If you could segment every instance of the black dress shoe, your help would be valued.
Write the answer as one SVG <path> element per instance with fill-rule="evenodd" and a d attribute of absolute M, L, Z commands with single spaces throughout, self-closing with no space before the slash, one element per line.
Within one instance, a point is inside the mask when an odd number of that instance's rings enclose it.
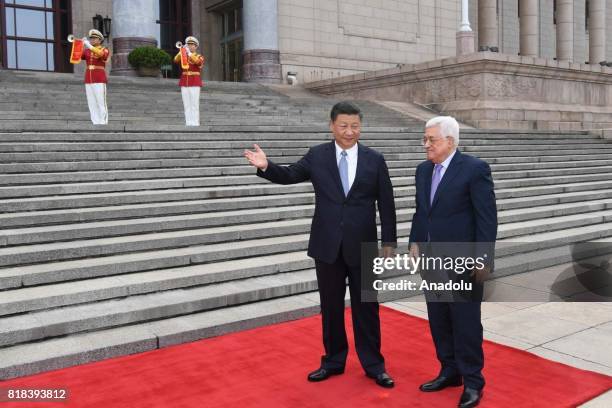
<path fill-rule="evenodd" d="M 377 375 L 370 374 L 366 374 L 367 377 L 375 379 L 376 384 L 377 384 L 382 387 L 387 388 L 393 388 L 394 386 L 394 382 L 392 378 L 385 372 L 382 373 Z"/>
<path fill-rule="evenodd" d="M 315 382 L 321 381 L 325 380 L 334 375 L 338 375 L 344 373 L 344 369 L 327 369 L 322 367 L 312 372 L 308 376 L 308 381 Z"/>
<path fill-rule="evenodd" d="M 419 387 L 421 391 L 426 392 L 433 392 L 442 390 L 448 387 L 456 387 L 462 385 L 462 380 L 460 376 L 448 377 L 443 376 L 439 376 L 436 378 L 428 382 L 423 384 Z"/>
<path fill-rule="evenodd" d="M 482 397 L 482 390 L 479 390 L 465 387 L 460 399 L 459 404 L 459 408 L 471 408 L 476 407 L 479 403 Z"/>

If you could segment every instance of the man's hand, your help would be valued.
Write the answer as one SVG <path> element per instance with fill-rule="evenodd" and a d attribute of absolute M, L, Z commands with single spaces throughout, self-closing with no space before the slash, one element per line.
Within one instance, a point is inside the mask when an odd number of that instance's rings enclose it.
<path fill-rule="evenodd" d="M 268 166 L 268 161 L 266 155 L 262 149 L 256 144 L 254 144 L 255 151 L 245 150 L 244 155 L 251 165 L 265 172 Z"/>
<path fill-rule="evenodd" d="M 185 49 L 188 57 L 189 56 L 191 55 L 191 52 L 188 46 L 186 45 L 183 46 Z"/>
<path fill-rule="evenodd" d="M 409 252 L 411 257 L 414 258 L 419 258 L 420 256 L 420 252 L 418 244 L 414 243 L 413 242 L 410 246 Z"/>
<path fill-rule="evenodd" d="M 489 266 L 485 266 L 484 268 L 480 269 L 474 269 L 470 275 L 477 283 L 482 284 L 488 277 L 490 275 L 491 269 Z"/>
<path fill-rule="evenodd" d="M 84 46 L 88 49 L 92 49 L 93 47 L 91 43 L 86 39 L 84 41 Z"/>
<path fill-rule="evenodd" d="M 394 247 L 390 246 L 384 246 L 382 247 L 383 253 L 383 257 L 386 258 L 392 258 L 394 255 Z"/>

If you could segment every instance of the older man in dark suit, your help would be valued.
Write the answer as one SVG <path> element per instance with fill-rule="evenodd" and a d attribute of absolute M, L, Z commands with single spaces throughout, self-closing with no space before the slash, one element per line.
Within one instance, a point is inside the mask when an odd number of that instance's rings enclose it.
<path fill-rule="evenodd" d="M 378 385 L 388 388 L 395 386 L 393 380 L 386 372 L 384 359 L 381 353 L 381 338 L 378 303 L 362 301 L 361 257 L 362 243 L 377 242 L 376 209 L 377 203 L 381 222 L 381 233 L 385 255 L 389 256 L 396 239 L 396 217 L 393 190 L 385 160 L 381 154 L 359 143 L 362 114 L 357 106 L 349 102 L 341 102 L 332 107 L 330 128 L 334 136 L 333 141 L 312 147 L 297 163 L 289 166 L 279 166 L 270 161 L 259 146 L 254 145 L 255 151 L 244 151 L 249 162 L 258 169 L 259 176 L 278 184 L 293 184 L 310 180 L 314 188 L 316 200 L 307 255 L 315 259 L 317 279 L 320 294 L 325 354 L 318 369 L 308 375 L 308 381 L 321 381 L 344 372 L 348 346 L 344 323 L 344 300 L 347 276 L 350 290 L 354 337 L 358 356 L 367 376 L 374 379 Z"/>
<path fill-rule="evenodd" d="M 475 268 L 466 276 L 456 274 L 450 278 L 472 282 L 472 288 L 468 296 L 452 296 L 452 302 L 445 298 L 436 298 L 439 294 L 426 293 L 429 323 L 441 369 L 437 377 L 433 380 L 421 385 L 421 391 L 428 392 L 438 391 L 450 386 L 465 386 L 459 404 L 461 408 L 474 407 L 479 403 L 485 383 L 482 373 L 484 358 L 482 346 L 483 330 L 481 323 L 481 305 L 484 280 L 492 270 L 494 246 L 497 232 L 497 214 L 493 183 L 489 165 L 482 160 L 460 152 L 457 148 L 459 143 L 459 125 L 454 118 L 446 116 L 433 118 L 427 123 L 423 143 L 427 153 L 427 160 L 416 168 L 416 209 L 412 222 L 410 237 L 411 253 L 415 256 L 422 254 L 431 255 L 449 248 L 466 248 L 467 255 L 481 258 L 480 268 Z M 422 277 L 427 280 L 427 272 Z"/>

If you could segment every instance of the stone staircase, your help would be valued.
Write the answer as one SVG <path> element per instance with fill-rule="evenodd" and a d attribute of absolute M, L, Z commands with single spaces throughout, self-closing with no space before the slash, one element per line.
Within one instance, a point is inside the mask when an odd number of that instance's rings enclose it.
<path fill-rule="evenodd" d="M 276 163 L 293 163 L 311 146 L 330 140 L 326 122 L 333 100 L 318 97 L 290 98 L 277 90 L 254 84 L 209 83 L 202 94 L 202 127 L 184 128 L 179 92 L 174 81 L 159 80 L 153 85 L 139 78 L 112 78 L 109 87 L 110 126 L 90 126 L 82 84 L 71 76 L 0 71 L 0 380 L 107 358 L 139 352 L 318 313 L 318 298 L 313 261 L 305 255 L 314 200 L 309 183 L 287 186 L 274 185 L 255 176 L 241 154 L 256 141 Z M 499 212 L 499 245 L 496 277 L 569 261 L 566 243 L 612 237 L 612 143 L 584 133 L 485 131 L 463 130 L 461 137 L 462 150 L 487 160 L 493 168 Z M 361 101 L 366 117 L 362 141 L 385 154 L 395 190 L 400 240 L 406 242 L 413 210 L 414 169 L 423 159 L 421 122 L 374 103 Z"/>
<path fill-rule="evenodd" d="M 315 97 L 291 98 L 277 90 L 254 84 L 223 82 L 210 82 L 203 88 L 200 108 L 202 117 L 200 130 L 215 130 L 228 131 L 230 126 L 254 130 L 258 127 L 303 126 L 310 132 L 314 123 L 318 128 L 326 129 L 325 123 L 329 120 L 330 99 Z M 60 131 L 70 129 L 101 129 L 91 124 L 82 80 L 72 75 L 61 75 L 44 73 L 0 71 L 0 130 L 17 131 L 46 129 Z M 109 113 L 109 124 L 103 131 L 146 130 L 160 130 L 160 125 L 165 130 L 184 130 L 183 106 L 177 80 L 111 77 L 107 89 L 107 98 Z M 418 121 L 372 102 L 363 101 L 363 108 L 369 113 L 365 125 L 388 126 L 414 126 Z"/>

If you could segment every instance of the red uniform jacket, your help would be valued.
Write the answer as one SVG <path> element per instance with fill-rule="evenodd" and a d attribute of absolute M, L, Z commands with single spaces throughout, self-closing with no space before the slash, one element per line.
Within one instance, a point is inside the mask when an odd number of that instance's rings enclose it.
<path fill-rule="evenodd" d="M 201 71 L 205 61 L 204 57 L 201 55 L 196 53 L 192 53 L 189 57 L 189 67 L 186 71 L 184 69 L 179 82 L 179 86 L 184 87 L 190 87 L 194 86 L 201 87 L 203 84 L 201 78 Z M 180 64 L 180 52 L 174 57 L 174 62 Z"/>
<path fill-rule="evenodd" d="M 108 49 L 104 47 L 98 46 L 93 49 L 84 49 L 81 59 L 86 61 L 85 80 L 85 84 L 98 83 L 107 83 L 107 78 L 105 70 L 105 65 L 110 53 Z"/>

